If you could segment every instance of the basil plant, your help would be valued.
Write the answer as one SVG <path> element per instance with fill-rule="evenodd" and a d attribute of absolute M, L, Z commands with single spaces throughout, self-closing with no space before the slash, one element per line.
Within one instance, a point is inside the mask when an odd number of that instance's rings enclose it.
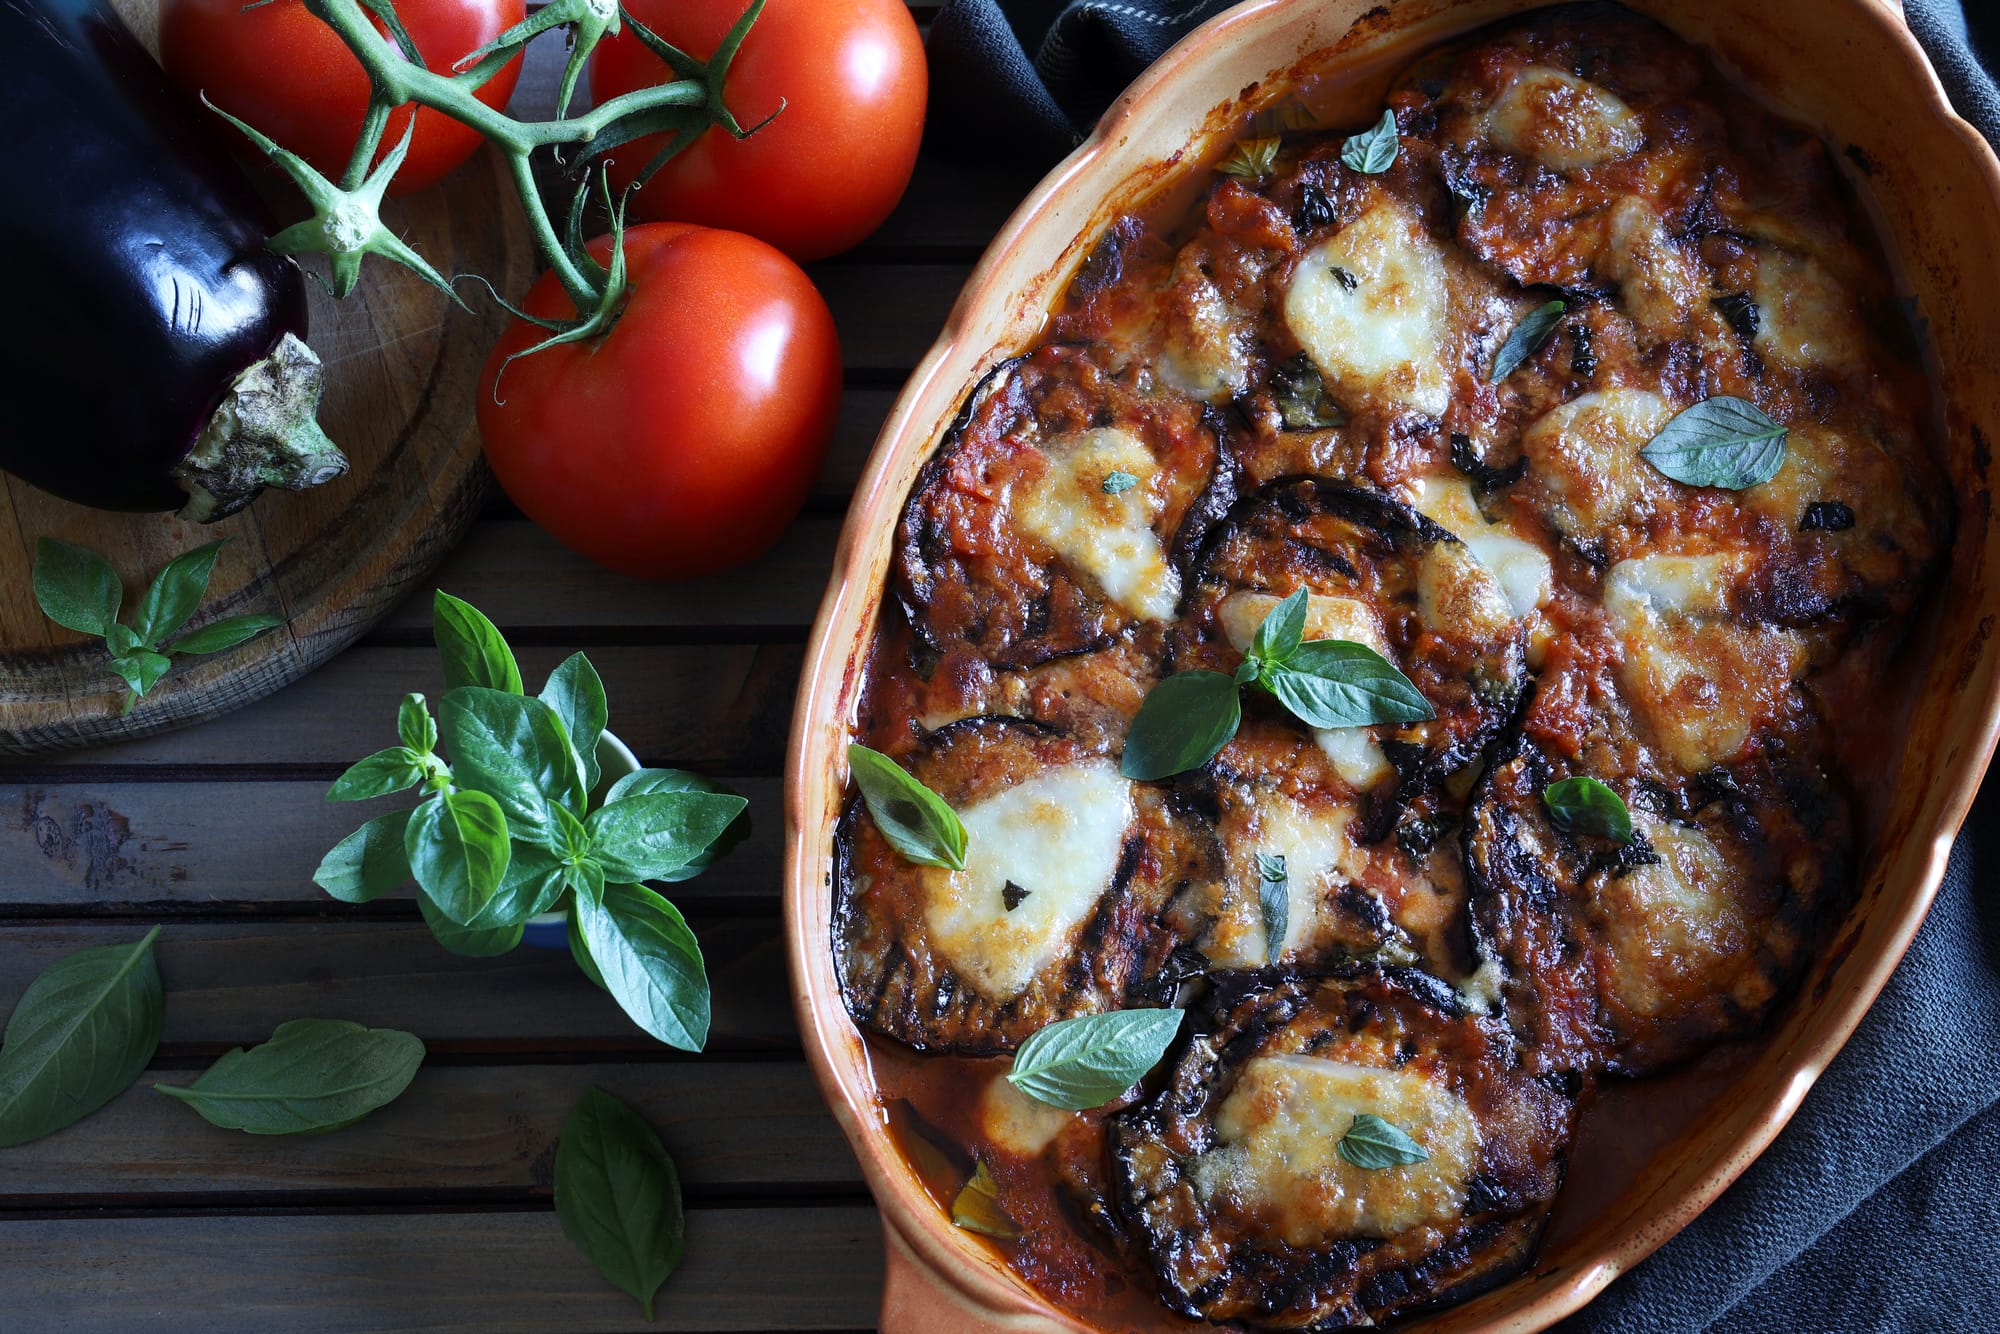
<path fill-rule="evenodd" d="M 527 696 L 514 655 L 498 629 L 471 605 L 439 591 L 434 602 L 434 631 L 447 687 L 434 718 L 422 694 L 407 694 L 397 712 L 398 743 L 356 762 L 332 785 L 328 800 L 363 800 L 415 789 L 419 804 L 369 820 L 328 852 L 313 878 L 328 893 L 345 902 L 365 903 L 416 881 L 421 914 L 443 947 L 461 955 L 489 957 L 515 949 L 530 917 L 565 910 L 571 954 L 584 973 L 613 996 L 638 1026 L 672 1047 L 701 1050 L 710 1021 L 710 993 L 698 943 L 677 908 L 642 882 L 683 880 L 699 873 L 748 833 L 744 798 L 698 776 L 677 770 L 641 769 L 605 784 L 596 753 L 609 715 L 603 684 L 585 654 L 575 653 L 552 672 L 538 695 Z"/>

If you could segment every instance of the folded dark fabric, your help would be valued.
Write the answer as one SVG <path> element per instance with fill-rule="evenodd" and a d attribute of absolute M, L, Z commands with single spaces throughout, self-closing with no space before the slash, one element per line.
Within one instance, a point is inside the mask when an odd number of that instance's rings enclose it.
<path fill-rule="evenodd" d="M 1711 1209 L 1561 1328 L 1568 1334 L 1678 1334 L 1695 1331 L 1956 1331 L 2000 1328 L 2000 1268 L 1990 1243 L 2000 1229 L 2000 887 L 2000 849 L 1991 822 L 2000 816 L 2000 785 L 1989 784 L 1957 844 L 1937 903 L 1881 997 L 1775 1143 Z M 1227 7 L 1226 0 L 951 0 L 934 22 L 930 40 L 933 151 L 1050 165 L 1080 141 L 1103 109 L 1137 73 L 1191 28 Z M 1961 114 L 2000 144 L 2000 94 L 1978 54 L 2000 54 L 2000 5 L 1977 4 L 1969 15 L 1953 0 L 1906 0 L 1907 17 Z"/>

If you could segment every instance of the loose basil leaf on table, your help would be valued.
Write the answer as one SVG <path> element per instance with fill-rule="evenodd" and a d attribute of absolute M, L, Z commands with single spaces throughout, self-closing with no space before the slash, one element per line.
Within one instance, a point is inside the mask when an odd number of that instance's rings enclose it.
<path fill-rule="evenodd" d="M 1331 728 L 1429 720 L 1436 713 L 1409 679 L 1371 647 L 1346 640 L 1307 640 L 1274 671 L 1263 673 L 1258 683 L 1277 697 L 1291 713 L 1313 728 Z"/>
<path fill-rule="evenodd" d="M 126 683 L 134 698 L 144 696 L 170 668 L 170 659 L 164 655 L 146 649 L 112 658 L 107 668 Z"/>
<path fill-rule="evenodd" d="M 1204 766 L 1230 741 L 1240 725 L 1241 711 L 1236 682 L 1222 673 L 1199 670 L 1178 673 L 1159 682 L 1149 691 L 1130 727 L 1119 766 L 1124 777 L 1142 781 L 1161 779 Z"/>
<path fill-rule="evenodd" d="M 512 857 L 505 816 L 493 798 L 482 792 L 463 788 L 440 795 L 416 807 L 405 829 L 405 848 L 413 874 L 422 890 L 447 918 L 460 925 L 471 923 L 499 889 Z"/>
<path fill-rule="evenodd" d="M 553 818 L 547 808 L 559 801 L 578 811 L 585 802 L 585 789 L 577 757 L 556 711 L 541 700 L 484 687 L 466 686 L 448 691 L 440 705 L 440 729 L 452 761 L 455 783 L 483 792 L 497 802 L 515 836 L 543 843 L 551 842 Z"/>
<path fill-rule="evenodd" d="M 856 743 L 848 747 L 848 761 L 861 795 L 877 827 L 891 846 L 911 862 L 963 872 L 968 836 L 957 815 L 948 804 L 887 755 Z"/>
<path fill-rule="evenodd" d="M 603 886 L 601 904 L 579 895 L 572 900 L 571 912 L 579 917 L 581 934 L 608 991 L 640 1028 L 670 1046 L 699 1052 L 705 1044 L 710 1021 L 710 993 L 699 946 L 678 910 L 655 892 L 638 885 L 610 883 Z"/>
<path fill-rule="evenodd" d="M 1090 1015 L 1045 1025 L 1022 1044 L 1006 1077 L 1018 1090 L 1046 1104 L 1070 1110 L 1086 1110 L 1103 1105 L 1126 1091 L 1156 1065 L 1179 1031 L 1184 1013 L 1181 1009 L 1137 1009 Z"/>
<path fill-rule="evenodd" d="M 1555 332 L 1567 307 L 1563 299 L 1554 299 L 1530 312 L 1510 331 L 1496 355 L 1488 383 L 1497 384 L 1503 380 L 1541 348 Z"/>
<path fill-rule="evenodd" d="M 1266 944 L 1267 959 L 1274 964 L 1281 957 L 1289 927 L 1289 888 L 1286 856 L 1257 853 L 1255 858 L 1259 876 L 1259 905 Z"/>
<path fill-rule="evenodd" d="M 419 896 L 418 904 L 424 920 L 439 944 L 447 951 L 464 957 L 479 958 L 496 957 L 510 952 L 520 944 L 524 934 L 524 925 L 518 922 L 509 925 L 467 926 L 450 921 L 429 899 Z"/>
<path fill-rule="evenodd" d="M 194 614 L 207 590 L 224 539 L 197 547 L 174 557 L 154 578 L 143 595 L 134 617 L 132 629 L 144 643 L 155 644 L 179 630 Z"/>
<path fill-rule="evenodd" d="M 1550 784 L 1543 791 L 1543 801 L 1555 823 L 1566 832 L 1596 835 L 1624 842 L 1631 842 L 1633 831 L 1629 810 L 1616 792 L 1597 779 L 1579 775 L 1565 778 Z"/>
<path fill-rule="evenodd" d="M 447 689 L 474 685 L 515 694 L 522 693 L 522 677 L 511 649 L 493 622 L 469 604 L 440 590 L 435 594 L 433 623 L 435 643 L 440 652 Z"/>
<path fill-rule="evenodd" d="M 257 1135 L 320 1134 L 350 1125 L 397 1098 L 408 1087 L 425 1056 L 424 1043 L 409 1033 L 336 1020 L 299 1018 L 279 1025 L 268 1042 L 249 1048 L 231 1049 L 190 1085 L 155 1085 L 158 1091 L 186 1103 L 212 1124 Z"/>
<path fill-rule="evenodd" d="M 611 880 L 636 881 L 662 877 L 678 871 L 712 845 L 748 805 L 741 796 L 693 791 L 661 792 L 620 797 L 593 813 L 584 824 L 591 840 L 591 854 Z"/>
<path fill-rule="evenodd" d="M 1788 430 L 1751 403 L 1736 397 L 1721 395 L 1704 399 L 1677 414 L 1641 451 L 1641 456 L 1667 477 L 1688 485 L 1740 490 L 1771 480 L 1783 466 Z"/>
<path fill-rule="evenodd" d="M 1336 1144 L 1337 1153 L 1347 1162 L 1365 1170 L 1380 1170 L 1426 1161 L 1430 1155 L 1419 1143 L 1399 1127 L 1375 1114 L 1365 1112 L 1356 1114 L 1350 1128 Z"/>
<path fill-rule="evenodd" d="M 161 651 L 166 654 L 188 654 L 201 655 L 219 652 L 235 647 L 264 632 L 285 624 L 283 617 L 262 613 L 254 613 L 225 618 L 189 632 L 164 644 Z"/>
<path fill-rule="evenodd" d="M 684 1221 L 679 1180 L 675 1165 L 653 1128 L 631 1107 L 592 1085 L 586 1091 L 562 1129 L 556 1158 L 554 1188 L 556 1210 L 565 1235 L 605 1278 L 640 1302 L 647 1320 L 653 1320 L 655 1294 L 680 1264 L 684 1249 Z"/>
<path fill-rule="evenodd" d="M 314 882 L 336 898 L 349 903 L 366 903 L 403 885 L 413 877 L 405 842 L 406 827 L 414 810 L 398 810 L 371 819 L 328 852 L 313 875 Z"/>
<path fill-rule="evenodd" d="M 118 621 L 124 591 L 117 573 L 105 557 L 91 549 L 45 537 L 37 540 L 31 580 L 39 606 L 52 621 L 79 633 L 107 638 Z"/>
<path fill-rule="evenodd" d="M 586 791 L 594 789 L 599 779 L 599 768 L 596 753 L 598 742 L 608 722 L 608 701 L 600 676 L 585 655 L 579 651 L 564 660 L 550 675 L 539 697 L 561 720 L 578 758 Z"/>
<path fill-rule="evenodd" d="M 1392 110 L 1385 109 L 1379 122 L 1367 130 L 1348 138 L 1342 147 L 1341 160 L 1349 169 L 1366 174 L 1379 174 L 1388 170 L 1396 160 L 1399 148 L 1398 127 Z"/>
<path fill-rule="evenodd" d="M 0 1041 L 0 1149 L 38 1140 L 79 1120 L 112 1100 L 135 1082 L 155 1053 L 163 1027 L 163 992 L 152 945 L 161 931 L 157 926 L 135 943 L 91 948 L 69 954 L 38 975 L 16 1003 Z"/>
<path fill-rule="evenodd" d="M 703 792 L 735 796 L 739 795 L 726 786 L 697 774 L 681 770 L 643 768 L 619 778 L 606 793 L 604 800 L 606 806 L 625 797 L 664 792 Z M 749 837 L 753 825 L 746 801 L 745 807 L 705 849 L 677 870 L 652 877 L 661 881 L 675 882 L 693 878 Z"/>
<path fill-rule="evenodd" d="M 327 800 L 336 801 L 366 800 L 403 791 L 422 783 L 427 777 L 423 754 L 405 745 L 384 749 L 366 757 L 349 767 L 335 782 L 327 793 Z"/>

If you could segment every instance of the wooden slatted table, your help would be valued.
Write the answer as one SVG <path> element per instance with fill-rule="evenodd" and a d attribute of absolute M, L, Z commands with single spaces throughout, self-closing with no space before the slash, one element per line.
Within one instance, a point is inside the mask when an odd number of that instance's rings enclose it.
<path fill-rule="evenodd" d="M 10 1331 L 608 1331 L 646 1328 L 635 1303 L 600 1279 L 562 1237 L 550 1200 L 556 1134 L 583 1087 L 593 1082 L 635 1103 L 660 1130 L 682 1173 L 688 1207 L 686 1261 L 661 1294 L 656 1329 L 765 1331 L 872 1328 L 882 1274 L 877 1214 L 800 1053 L 783 959 L 780 910 L 780 772 L 803 647 L 850 490 L 898 385 L 934 336 L 972 263 L 1032 176 L 925 160 L 898 214 L 861 250 L 811 268 L 838 320 L 849 375 L 838 435 L 806 513 L 771 554 L 743 571 L 678 587 L 636 584 L 574 558 L 503 504 L 494 506 L 434 578 L 372 633 L 313 675 L 254 706 L 186 732 L 0 767 L 0 1010 L 63 952 L 133 938 L 157 922 L 167 1024 L 154 1069 L 108 1108 L 54 1137 L 0 1153 L 0 1327 Z M 431 941 L 410 899 L 344 906 L 310 883 L 318 858 L 367 811 L 321 799 L 345 764 L 383 745 L 402 693 L 443 689 L 428 633 L 431 586 L 471 599 L 503 626 L 533 678 L 576 649 L 587 650 L 607 681 L 614 728 L 647 763 L 695 768 L 730 781 L 749 797 L 757 832 L 719 867 L 673 892 L 702 941 L 714 990 L 714 1030 L 704 1055 L 673 1053 L 644 1036 L 559 953 L 525 947 L 495 960 L 458 959 Z M 264 1040 L 279 1021 L 309 1015 L 415 1031 L 431 1054 L 405 1097 L 357 1126 L 321 1138 L 257 1138 L 217 1129 L 149 1089 L 156 1080 L 184 1081 L 230 1047 Z M 544 51 L 523 83 L 528 97 L 551 76 Z"/>

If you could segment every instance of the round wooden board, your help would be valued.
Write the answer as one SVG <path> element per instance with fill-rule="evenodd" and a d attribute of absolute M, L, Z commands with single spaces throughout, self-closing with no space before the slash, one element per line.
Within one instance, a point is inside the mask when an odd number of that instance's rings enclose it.
<path fill-rule="evenodd" d="M 128 739 L 200 721 L 256 700 L 299 678 L 358 637 L 434 567 L 476 516 L 490 483 L 473 418 L 477 376 L 506 316 L 475 284 L 466 286 L 471 315 L 401 267 L 371 260 L 355 293 L 336 303 L 312 281 L 309 343 L 325 363 L 327 384 L 319 420 L 351 461 L 348 475 L 300 494 L 268 490 L 245 511 L 203 526 L 168 515 L 118 514 L 75 506 L 0 474 L 9 504 L 0 513 L 0 750 L 21 754 Z M 55 625 L 38 608 L 30 581 L 35 540 L 46 535 L 103 551 L 126 582 L 126 620 L 151 576 L 173 556 L 205 541 L 227 536 L 205 603 L 191 624 L 252 611 L 282 615 L 288 624 L 228 653 L 182 660 L 124 717 L 124 684 L 106 670 L 106 647 Z M 525 289 L 533 257 L 500 157 L 484 149 L 443 184 L 385 207 L 385 220 L 444 272 L 484 274 L 504 294 Z M 149 42 L 153 26 L 150 0 L 119 7 Z M 294 197 L 278 206 L 287 221 L 303 211 Z"/>

